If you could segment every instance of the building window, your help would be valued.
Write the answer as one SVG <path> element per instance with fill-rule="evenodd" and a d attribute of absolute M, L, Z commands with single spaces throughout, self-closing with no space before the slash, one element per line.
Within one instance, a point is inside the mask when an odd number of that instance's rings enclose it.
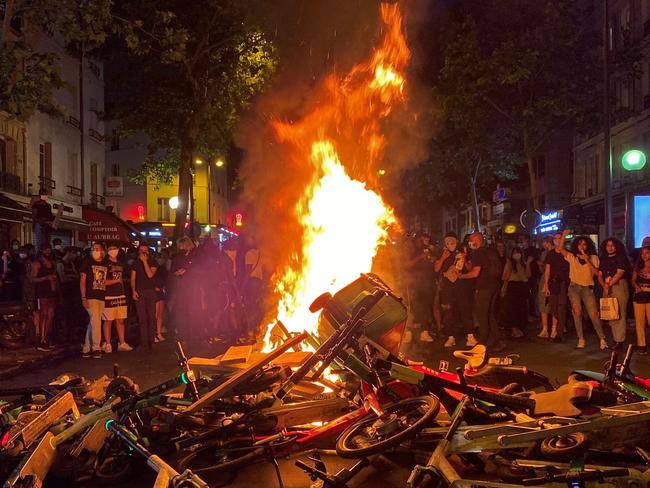
<path fill-rule="evenodd" d="M 111 165 L 111 176 L 115 177 L 119 177 L 120 175 L 120 169 L 119 164 L 116 163 Z"/>
<path fill-rule="evenodd" d="M 119 132 L 116 128 L 112 130 L 111 141 L 111 149 L 112 151 L 119 150 L 120 148 L 120 143 Z"/>
<path fill-rule="evenodd" d="M 50 142 L 39 143 L 39 176 L 41 183 L 42 187 L 49 187 L 54 188 L 50 184 L 52 176 L 52 147 Z"/>
<path fill-rule="evenodd" d="M 158 198 L 157 202 L 158 204 L 158 221 L 163 222 L 170 222 L 170 215 L 169 198 Z"/>

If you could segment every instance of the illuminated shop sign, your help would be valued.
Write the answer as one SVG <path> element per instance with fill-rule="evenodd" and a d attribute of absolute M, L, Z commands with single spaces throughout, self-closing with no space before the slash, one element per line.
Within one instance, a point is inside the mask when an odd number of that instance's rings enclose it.
<path fill-rule="evenodd" d="M 540 215 L 540 222 L 538 226 L 532 231 L 534 235 L 550 233 L 551 232 L 556 232 L 560 230 L 562 223 L 561 215 L 561 211 L 552 211 Z"/>
<path fill-rule="evenodd" d="M 641 248 L 644 237 L 650 236 L 650 195 L 635 195 L 634 198 L 634 248 Z"/>

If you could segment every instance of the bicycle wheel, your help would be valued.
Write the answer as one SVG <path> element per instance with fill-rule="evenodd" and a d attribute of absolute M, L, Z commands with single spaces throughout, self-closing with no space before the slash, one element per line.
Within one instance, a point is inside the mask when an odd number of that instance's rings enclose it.
<path fill-rule="evenodd" d="M 437 416 L 440 406 L 440 400 L 434 396 L 421 396 L 399 401 L 385 408 L 386 419 L 378 419 L 374 413 L 370 413 L 346 429 L 337 439 L 336 448 L 337 454 L 343 458 L 357 458 L 379 453 L 397 445 L 415 435 Z"/>
<path fill-rule="evenodd" d="M 236 470 L 259 460 L 270 449 L 278 448 L 282 444 L 293 442 L 295 436 L 291 436 L 278 442 L 262 445 L 254 445 L 250 439 L 241 439 L 229 441 L 218 441 L 208 443 L 186 454 L 181 453 L 177 462 L 177 469 L 181 472 L 189 468 L 197 476 L 209 476 L 224 472 Z"/>

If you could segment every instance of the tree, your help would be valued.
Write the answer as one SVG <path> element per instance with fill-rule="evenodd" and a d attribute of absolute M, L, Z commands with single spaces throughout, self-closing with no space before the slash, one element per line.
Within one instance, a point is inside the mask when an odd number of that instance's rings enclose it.
<path fill-rule="evenodd" d="M 119 23 L 118 34 L 106 47 L 104 54 L 107 58 L 107 118 L 119 120 L 124 132 L 146 131 L 152 141 L 152 152 L 163 150 L 165 158 L 149 160 L 140 173 L 140 179 L 153 177 L 166 182 L 176 169 L 179 177 L 179 204 L 176 214 L 175 238 L 182 235 L 187 212 L 194 159 L 198 154 L 209 159 L 224 154 L 230 142 L 230 132 L 242 108 L 246 106 L 252 96 L 263 88 L 275 69 L 274 47 L 249 15 L 246 2 L 209 0 L 196 0 L 189 3 L 181 0 L 131 2 L 124 0 L 116 3 L 114 14 Z"/>
<path fill-rule="evenodd" d="M 52 96 L 55 90 L 62 87 L 64 83 L 60 75 L 57 56 L 52 53 L 37 52 L 31 42 L 34 29 L 40 28 L 50 32 L 57 32 L 62 34 L 66 43 L 73 49 L 83 43 L 93 46 L 101 44 L 104 40 L 111 25 L 110 8 L 111 0 L 5 0 L 0 2 L 0 110 L 25 121 L 37 110 L 57 116 L 62 111 L 52 102 Z"/>
<path fill-rule="evenodd" d="M 598 60 L 599 42 L 589 12 L 582 7 L 586 3 L 573 0 L 483 0 L 479 2 L 466 0 L 461 3 L 458 17 L 447 32 L 440 82 L 444 95 L 447 115 L 454 124 L 464 128 L 472 119 L 498 120 L 493 130 L 499 138 L 509 141 L 510 159 L 522 158 L 527 164 L 530 189 L 530 206 L 538 208 L 534 160 L 557 131 L 582 126 L 600 112 L 599 94 L 600 64 Z"/>
<path fill-rule="evenodd" d="M 450 117 L 446 116 L 431 142 L 429 159 L 407 174 L 407 182 L 405 186 L 408 190 L 407 207 L 413 210 L 433 207 L 436 202 L 444 202 L 448 208 L 471 204 L 475 215 L 476 230 L 480 231 L 480 214 L 478 202 L 482 198 L 487 198 L 497 183 L 515 179 L 518 161 L 512 158 L 508 140 L 497 136 L 493 125 L 489 128 L 481 125 L 490 118 L 480 118 L 464 121 L 466 126 L 462 127 Z"/>

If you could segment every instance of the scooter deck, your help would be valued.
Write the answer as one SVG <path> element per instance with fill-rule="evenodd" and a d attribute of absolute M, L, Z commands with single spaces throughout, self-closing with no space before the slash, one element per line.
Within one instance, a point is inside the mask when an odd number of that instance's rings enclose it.
<path fill-rule="evenodd" d="M 64 415 L 70 412 L 76 421 L 80 416 L 80 413 L 73 396 L 71 392 L 66 391 L 62 391 L 45 404 L 38 412 L 29 415 L 29 422 L 11 437 L 8 442 L 12 443 L 17 439 L 22 440 L 24 447 L 28 448 L 34 442 L 47 430 Z"/>

